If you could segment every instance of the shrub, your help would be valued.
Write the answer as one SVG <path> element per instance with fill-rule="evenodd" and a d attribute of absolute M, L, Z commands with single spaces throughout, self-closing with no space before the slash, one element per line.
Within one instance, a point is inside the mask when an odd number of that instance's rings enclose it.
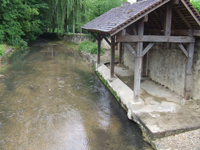
<path fill-rule="evenodd" d="M 4 53 L 4 46 L 2 45 L 0 45 L 0 55 L 1 57 Z"/>
<path fill-rule="evenodd" d="M 82 42 L 79 46 L 78 50 L 79 50 L 89 53 L 93 54 L 97 54 L 97 50 L 98 48 L 97 44 L 94 43 L 89 41 L 86 41 Z M 104 52 L 104 51 L 102 47 L 101 46 L 101 52 L 100 50 L 101 54 L 101 56 Z"/>

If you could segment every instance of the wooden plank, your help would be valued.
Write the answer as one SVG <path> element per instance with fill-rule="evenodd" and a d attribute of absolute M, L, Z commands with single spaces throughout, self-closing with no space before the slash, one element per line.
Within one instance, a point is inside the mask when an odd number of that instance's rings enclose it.
<path fill-rule="evenodd" d="M 119 64 L 122 64 L 122 53 L 123 49 L 123 45 L 120 41 L 119 46 Z"/>
<path fill-rule="evenodd" d="M 170 36 L 171 35 L 171 31 L 172 19 L 172 6 L 171 2 L 168 2 L 166 5 L 166 15 L 164 27 L 165 27 L 164 30 L 164 35 L 166 36 Z"/>
<path fill-rule="evenodd" d="M 97 64 L 100 64 L 100 56 L 101 42 L 101 35 L 98 33 L 97 37 L 98 35 L 98 47 L 97 60 Z"/>
<path fill-rule="evenodd" d="M 123 29 L 127 27 L 135 22 L 139 20 L 145 16 L 152 12 L 163 5 L 170 1 L 171 0 L 167 0 L 165 1 L 164 1 L 161 3 L 155 6 L 147 11 L 143 14 L 132 21 L 131 21 L 122 27 L 115 31 L 116 32 L 111 33 L 111 37 L 112 36 L 116 34 L 122 30 Z"/>
<path fill-rule="evenodd" d="M 192 28 L 190 24 L 184 16 L 179 9 L 176 9 L 176 11 L 183 20 L 188 27 L 191 28 Z"/>
<path fill-rule="evenodd" d="M 91 33 L 98 42 L 98 37 L 92 32 Z M 99 34 L 99 33 L 98 32 L 98 34 Z"/>
<path fill-rule="evenodd" d="M 187 58 L 188 56 L 188 52 L 187 51 L 182 44 L 178 44 L 178 45 L 183 52 L 186 56 Z"/>
<path fill-rule="evenodd" d="M 109 41 L 105 35 L 103 35 L 103 37 L 107 43 L 111 46 L 111 42 Z"/>
<path fill-rule="evenodd" d="M 142 55 L 143 56 L 153 47 L 155 43 L 149 43 L 147 47 L 143 50 Z"/>
<path fill-rule="evenodd" d="M 194 30 L 194 31 L 193 35 L 196 36 L 200 36 L 200 30 Z"/>
<path fill-rule="evenodd" d="M 126 43 L 124 45 L 130 50 L 132 54 L 136 57 L 136 52 L 132 47 L 130 44 Z"/>
<path fill-rule="evenodd" d="M 142 64 L 142 56 L 143 46 L 143 42 L 138 42 L 137 45 L 137 54 L 135 60 L 134 78 L 134 101 L 132 102 L 136 103 L 139 102 L 139 98 L 140 94 L 139 95 L 141 80 Z M 144 33 L 144 21 L 142 18 L 140 21 L 139 19 L 138 26 L 138 35 L 143 35 Z"/>
<path fill-rule="evenodd" d="M 192 43 L 188 44 L 188 48 L 187 46 L 189 57 L 187 59 L 186 67 L 185 80 L 185 85 L 184 98 L 187 100 L 189 100 L 191 95 L 191 86 L 192 74 L 191 76 L 192 72 L 193 59 L 194 51 L 194 43 Z"/>
<path fill-rule="evenodd" d="M 110 66 L 111 64 L 110 69 L 110 77 L 113 78 L 114 76 L 114 70 L 115 56 L 115 36 L 111 36 L 111 59 Z"/>
<path fill-rule="evenodd" d="M 184 5 L 193 17 L 200 26 L 200 21 L 199 20 L 190 8 L 185 1 L 186 0 L 181 0 Z"/>
<path fill-rule="evenodd" d="M 117 38 L 117 42 L 128 42 L 126 43 L 133 42 L 162 42 L 179 43 L 188 43 L 195 42 L 195 38 L 194 37 L 186 36 L 161 36 L 149 35 L 141 36 L 131 35 L 128 35 L 124 36 L 118 36 Z"/>
<path fill-rule="evenodd" d="M 174 29 L 176 30 L 171 30 L 171 34 L 175 35 L 184 36 L 182 35 L 187 36 L 189 35 L 189 30 L 179 29 Z M 145 32 L 146 31 L 151 34 L 151 33 L 162 34 L 163 34 L 164 30 L 158 29 L 145 28 Z"/>

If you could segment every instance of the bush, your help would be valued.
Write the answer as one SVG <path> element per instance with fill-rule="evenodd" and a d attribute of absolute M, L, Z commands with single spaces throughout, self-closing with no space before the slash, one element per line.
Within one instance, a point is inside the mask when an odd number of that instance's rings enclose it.
<path fill-rule="evenodd" d="M 93 54 L 97 54 L 98 47 L 97 44 L 94 43 L 89 41 L 86 41 L 82 42 L 79 46 L 78 50 L 79 50 L 89 53 Z M 100 50 L 101 54 L 101 56 L 104 52 L 104 51 L 102 47 L 101 48 L 101 52 Z"/>
<path fill-rule="evenodd" d="M 4 46 L 2 45 L 0 45 L 0 55 L 1 57 L 4 53 Z"/>
<path fill-rule="evenodd" d="M 191 2 L 196 10 L 200 13 L 200 0 L 192 0 Z"/>

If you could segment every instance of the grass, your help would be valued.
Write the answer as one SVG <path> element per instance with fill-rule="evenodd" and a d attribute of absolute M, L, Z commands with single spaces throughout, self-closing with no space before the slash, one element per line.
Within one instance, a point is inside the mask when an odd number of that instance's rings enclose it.
<path fill-rule="evenodd" d="M 2 56 L 5 52 L 4 53 L 5 46 L 2 44 L 0 44 L 0 56 Z"/>
<path fill-rule="evenodd" d="M 94 43 L 89 41 L 85 41 L 83 42 L 79 45 L 78 50 L 89 53 L 93 54 L 97 54 L 97 50 L 98 48 L 97 44 Z M 103 55 L 104 54 L 104 50 L 101 46 L 100 54 Z"/>

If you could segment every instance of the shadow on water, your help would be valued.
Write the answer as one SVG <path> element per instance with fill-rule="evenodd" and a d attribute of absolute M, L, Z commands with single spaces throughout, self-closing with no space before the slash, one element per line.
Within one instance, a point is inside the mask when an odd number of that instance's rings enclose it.
<path fill-rule="evenodd" d="M 47 45 L 40 45 L 31 47 L 29 54 L 15 64 L 14 60 L 9 64 L 8 68 L 4 73 L 6 79 L 0 79 L 0 149 L 58 149 L 76 150 L 80 149 L 109 150 L 114 149 L 132 150 L 152 149 L 147 143 L 143 141 L 140 129 L 135 123 L 127 119 L 126 113 L 108 90 L 103 84 L 92 70 L 91 66 L 81 59 L 78 52 L 71 50 L 67 47 Z"/>

